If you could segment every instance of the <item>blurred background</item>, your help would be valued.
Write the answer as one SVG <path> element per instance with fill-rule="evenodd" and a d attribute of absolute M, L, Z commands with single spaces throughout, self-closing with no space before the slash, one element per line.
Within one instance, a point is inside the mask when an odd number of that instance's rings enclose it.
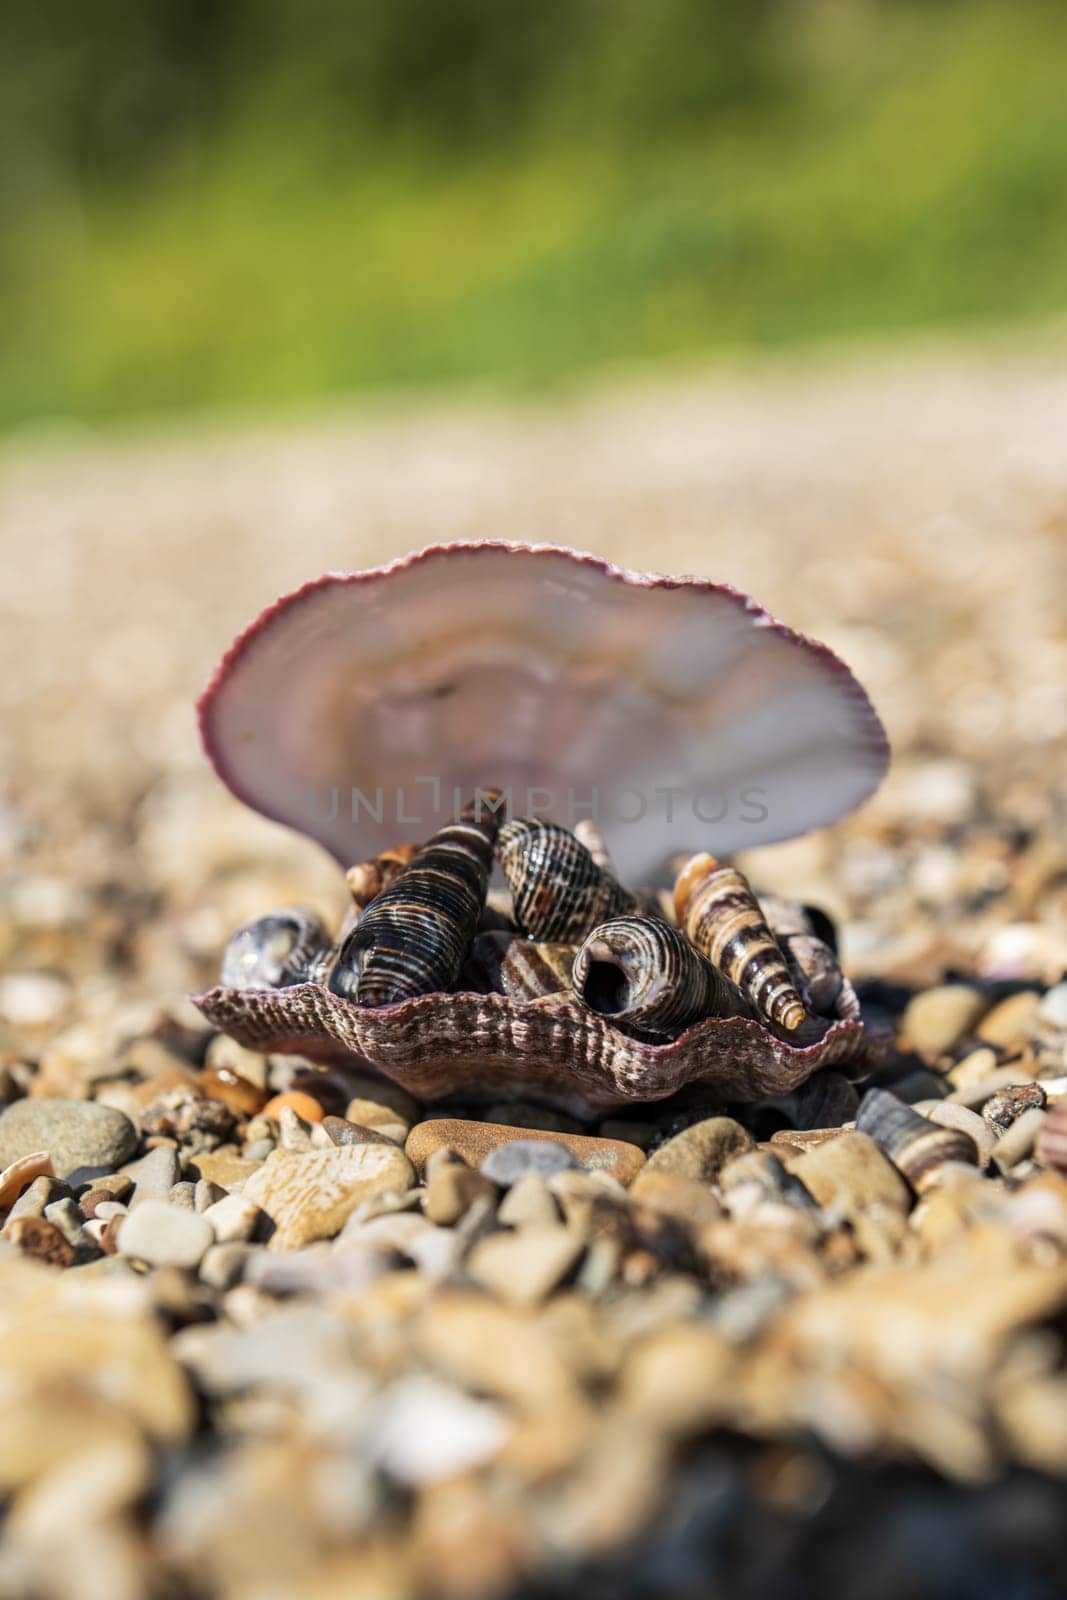
<path fill-rule="evenodd" d="M 628 564 L 727 579 L 839 650 L 868 687 L 895 744 L 894 774 L 882 797 L 844 830 L 776 850 L 766 873 L 851 917 L 851 959 L 880 967 L 923 893 L 959 924 L 946 857 L 886 866 L 885 839 L 930 812 L 949 830 L 991 813 L 1032 831 L 1063 782 L 1067 704 L 1067 7 L 1048 0 L 307 0 L 8 0 L 0 19 L 0 746 L 6 772 L 0 847 L 19 886 L 0 946 L 21 970 L 57 965 L 25 930 L 78 919 L 74 880 L 139 911 L 154 953 L 122 956 L 155 995 L 209 974 L 228 924 L 274 901 L 337 893 L 316 849 L 247 814 L 206 771 L 191 714 L 195 696 L 237 628 L 277 595 L 328 568 L 358 568 L 441 538 L 499 536 L 567 542 Z M 879 907 L 865 934 L 857 906 Z M 853 851 L 859 890 L 843 881 Z"/>
<path fill-rule="evenodd" d="M 0 27 L 0 287 L 4 299 L 0 419 L 9 426 L 44 417 L 96 421 L 217 406 L 268 407 L 399 386 L 484 382 L 542 388 L 611 363 L 686 362 L 844 336 L 1044 319 L 1067 303 L 1067 11 L 1055 0 L 392 0 L 148 0 L 8 0 Z"/>

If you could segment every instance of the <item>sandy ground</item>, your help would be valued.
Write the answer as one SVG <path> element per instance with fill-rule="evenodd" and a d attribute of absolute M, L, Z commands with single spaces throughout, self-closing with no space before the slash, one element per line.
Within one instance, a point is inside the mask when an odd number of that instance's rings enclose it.
<path fill-rule="evenodd" d="M 330 894 L 318 852 L 255 820 L 219 789 L 198 752 L 193 700 L 238 627 L 276 596 L 329 568 L 357 568 L 450 537 L 502 536 L 565 542 L 631 566 L 695 572 L 741 586 L 787 622 L 826 640 L 854 667 L 887 724 L 896 754 L 889 803 L 906 804 L 912 758 L 947 757 L 965 764 L 944 776 L 949 788 L 988 780 L 995 810 L 1018 777 L 1032 779 L 1048 795 L 1063 783 L 1067 731 L 1067 354 L 925 352 L 609 391 L 557 404 L 431 410 L 145 437 L 136 441 L 36 437 L 10 441 L 0 456 L 0 547 L 3 552 L 0 702 L 12 804 L 5 831 L 10 849 L 36 842 L 53 854 L 58 841 L 93 854 L 83 828 L 91 816 L 111 827 L 144 803 L 164 837 L 165 862 L 143 867 L 178 874 L 181 849 L 205 850 L 208 836 L 298 863 L 309 894 Z M 793 886 L 810 891 L 813 863 L 793 882 L 788 848 L 774 853 L 772 868 Z"/>

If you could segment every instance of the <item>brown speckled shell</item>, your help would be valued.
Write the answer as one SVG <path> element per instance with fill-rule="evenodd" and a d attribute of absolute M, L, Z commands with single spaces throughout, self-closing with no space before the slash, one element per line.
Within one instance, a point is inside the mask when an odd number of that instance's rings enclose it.
<path fill-rule="evenodd" d="M 816 1043 L 800 1048 L 778 1040 L 757 1021 L 744 1018 L 706 1018 L 675 1040 L 657 1045 L 632 1039 L 572 999 L 554 995 L 522 1004 L 498 995 L 461 994 L 420 996 L 383 1009 L 357 1007 L 313 983 L 280 990 L 212 989 L 194 999 L 207 1020 L 250 1049 L 300 1053 L 319 1062 L 355 1061 L 372 1067 L 423 1100 L 452 1096 L 477 1103 L 527 1098 L 581 1116 L 665 1097 L 696 1083 L 725 1100 L 753 1101 L 790 1092 L 817 1070 L 832 1066 L 851 1077 L 863 1077 L 875 1066 L 879 1052 L 859 1022 L 837 1021 Z"/>

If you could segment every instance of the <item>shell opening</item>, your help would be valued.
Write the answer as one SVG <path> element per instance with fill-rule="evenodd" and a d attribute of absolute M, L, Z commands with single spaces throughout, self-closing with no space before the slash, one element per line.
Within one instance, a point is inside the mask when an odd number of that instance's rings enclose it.
<path fill-rule="evenodd" d="M 582 997 L 590 1008 L 605 1016 L 616 1015 L 630 1009 L 632 1002 L 632 982 L 624 962 L 605 941 L 597 941 L 588 947 L 588 957 L 581 983 Z"/>

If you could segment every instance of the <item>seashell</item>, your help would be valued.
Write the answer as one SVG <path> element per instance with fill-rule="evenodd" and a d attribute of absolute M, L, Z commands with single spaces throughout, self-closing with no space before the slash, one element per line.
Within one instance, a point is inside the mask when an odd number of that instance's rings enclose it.
<path fill-rule="evenodd" d="M 616 876 L 615 868 L 609 851 L 601 833 L 595 822 L 588 818 L 580 818 L 575 824 L 573 831 L 574 835 L 589 853 L 596 865 L 609 874 Z"/>
<path fill-rule="evenodd" d="M 528 1001 L 570 991 L 572 968 L 577 946 L 559 943 L 536 943 L 508 933 L 490 932 L 478 935 L 474 940 L 460 976 L 460 986 L 465 987 L 468 979 L 483 993 L 503 994 L 516 1001 Z"/>
<path fill-rule="evenodd" d="M 350 867 L 346 873 L 346 881 L 355 906 L 360 909 L 364 909 L 395 880 L 404 867 L 408 865 L 420 847 L 414 844 L 402 844 L 384 851 L 372 859 Z"/>
<path fill-rule="evenodd" d="M 328 985 L 336 993 L 360 1005 L 387 1006 L 420 994 L 436 993 L 453 988 L 482 911 L 492 866 L 492 852 L 499 821 L 480 794 L 463 808 L 460 819 L 439 830 L 368 907 L 338 953 Z"/>
<path fill-rule="evenodd" d="M 221 970 L 221 983 L 226 988 L 273 988 L 310 981 L 321 981 L 325 962 L 330 955 L 332 942 L 322 922 L 313 912 L 300 908 L 288 908 L 270 913 L 245 923 L 231 937 L 224 952 Z"/>
<path fill-rule="evenodd" d="M 759 904 L 742 873 L 705 853 L 692 856 L 679 874 L 675 888 L 676 919 L 697 948 L 742 991 L 758 1015 L 788 1035 L 798 1035 L 810 1021 L 782 951 L 762 915 Z"/>
<path fill-rule="evenodd" d="M 583 1118 L 631 1104 L 664 1099 L 684 1088 L 705 1088 L 716 1100 L 754 1101 L 790 1092 L 814 1072 L 828 1066 L 860 1079 L 875 1067 L 880 1053 L 858 1022 L 835 1021 L 818 1040 L 803 1044 L 780 1040 L 758 1021 L 748 1017 L 705 1018 L 668 1043 L 655 1043 L 629 1037 L 572 996 L 561 994 L 530 1002 L 515 1002 L 500 994 L 427 994 L 387 1007 L 355 1006 L 324 987 L 309 984 L 277 990 L 216 988 L 193 998 L 208 1022 L 259 1052 L 296 1053 L 315 1061 L 369 1065 L 420 1099 L 435 1100 L 454 1095 L 474 1105 L 526 1098 Z"/>
<path fill-rule="evenodd" d="M 635 898 L 604 868 L 598 865 L 572 832 L 554 823 L 520 817 L 504 824 L 497 839 L 497 856 L 511 891 L 515 918 L 521 929 L 539 942 L 579 943 L 596 925 L 635 909 Z"/>
<path fill-rule="evenodd" d="M 565 822 L 596 793 L 599 825 L 624 881 L 655 882 L 670 854 L 706 848 L 719 855 L 791 837 L 838 820 L 871 795 L 885 773 L 889 753 L 883 729 L 862 688 L 833 652 L 776 622 L 747 595 L 705 579 L 630 573 L 573 550 L 489 541 L 435 546 L 369 572 L 328 573 L 269 607 L 230 647 L 199 702 L 201 738 L 221 778 L 246 804 L 320 841 L 345 866 L 372 858 L 398 839 L 422 840 L 455 814 L 454 792 L 467 794 L 490 776 L 511 794 L 508 814 L 551 811 Z"/>
<path fill-rule="evenodd" d="M 588 1007 L 619 1025 L 652 1036 L 673 1036 L 704 1016 L 747 1016 L 750 1010 L 739 990 L 698 951 L 678 929 L 654 919 L 628 915 L 600 924 L 585 940 L 574 959 L 572 981 L 575 992 Z"/>
<path fill-rule="evenodd" d="M 976 1163 L 979 1155 L 974 1140 L 962 1130 L 932 1123 L 887 1091 L 871 1088 L 860 1103 L 856 1118 L 856 1129 L 874 1140 L 919 1194 L 938 1181 L 941 1168 L 948 1162 Z"/>

